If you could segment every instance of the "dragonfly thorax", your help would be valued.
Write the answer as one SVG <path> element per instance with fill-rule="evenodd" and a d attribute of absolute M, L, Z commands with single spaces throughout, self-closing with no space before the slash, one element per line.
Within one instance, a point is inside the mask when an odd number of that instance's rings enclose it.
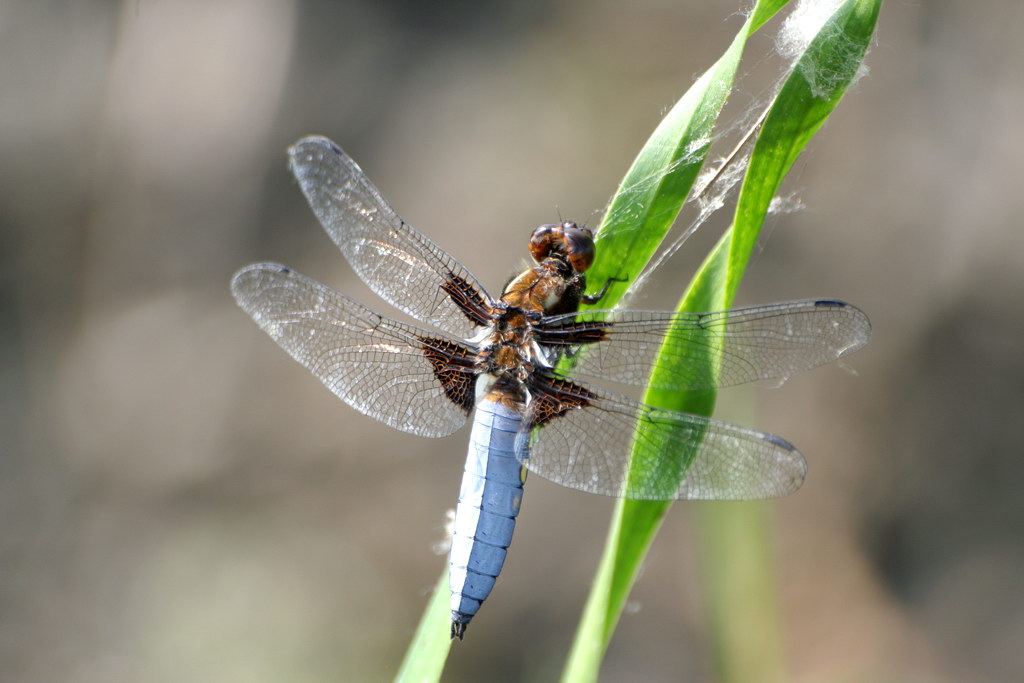
<path fill-rule="evenodd" d="M 582 274 L 574 273 L 563 256 L 555 255 L 547 258 L 513 279 L 505 289 L 501 300 L 510 306 L 543 315 L 552 315 L 576 311 L 585 288 L 585 279 Z"/>
<path fill-rule="evenodd" d="M 501 313 L 491 327 L 481 346 L 480 356 L 483 373 L 499 378 L 506 378 L 519 384 L 523 384 L 538 362 L 544 363 L 546 359 L 537 357 L 539 346 L 535 343 L 533 325 L 538 315 L 509 304 Z"/>

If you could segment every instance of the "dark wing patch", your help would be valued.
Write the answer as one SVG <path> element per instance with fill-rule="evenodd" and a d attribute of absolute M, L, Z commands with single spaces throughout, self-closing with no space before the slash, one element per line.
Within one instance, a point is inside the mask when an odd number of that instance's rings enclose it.
<path fill-rule="evenodd" d="M 591 391 L 576 383 L 544 374 L 536 374 L 530 379 L 531 405 L 531 418 L 528 424 L 528 428 L 542 426 L 555 418 L 559 417 L 572 410 L 577 410 L 587 407 L 596 395 Z"/>
<path fill-rule="evenodd" d="M 474 404 L 475 356 L 465 347 L 445 339 L 428 337 L 419 337 L 424 355 L 432 366 L 434 375 L 440 384 L 447 398 L 469 416 Z"/>
<path fill-rule="evenodd" d="M 442 283 L 441 287 L 474 325 L 481 326 L 486 326 L 492 321 L 496 314 L 479 288 L 454 272 L 449 272 L 447 279 Z"/>
<path fill-rule="evenodd" d="M 596 343 L 604 340 L 608 337 L 607 329 L 610 324 L 602 321 L 582 321 L 580 322 L 562 322 L 555 324 L 548 324 L 542 323 L 534 328 L 534 333 L 538 343 L 544 345 L 567 346 L 579 346 Z"/>

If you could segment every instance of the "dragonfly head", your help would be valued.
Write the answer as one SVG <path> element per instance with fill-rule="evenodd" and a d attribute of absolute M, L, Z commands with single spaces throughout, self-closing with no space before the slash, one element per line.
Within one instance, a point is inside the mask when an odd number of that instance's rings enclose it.
<path fill-rule="evenodd" d="M 579 226 L 573 221 L 565 221 L 560 224 L 548 224 L 538 227 L 532 234 L 529 246 L 531 254 L 538 263 L 549 257 L 559 257 L 570 265 L 575 273 L 583 273 L 593 264 L 595 250 L 593 234 L 589 228 Z"/>

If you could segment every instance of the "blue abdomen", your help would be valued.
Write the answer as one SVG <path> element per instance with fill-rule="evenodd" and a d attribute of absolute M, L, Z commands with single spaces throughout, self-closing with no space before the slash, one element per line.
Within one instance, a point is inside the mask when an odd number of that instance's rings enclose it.
<path fill-rule="evenodd" d="M 518 410 L 500 402 L 484 399 L 476 407 L 469 448 L 455 519 L 450 558 L 450 572 L 452 635 L 461 637 L 467 625 L 489 594 L 502 568 L 512 537 L 521 501 L 525 474 L 515 449 L 522 418 Z"/>

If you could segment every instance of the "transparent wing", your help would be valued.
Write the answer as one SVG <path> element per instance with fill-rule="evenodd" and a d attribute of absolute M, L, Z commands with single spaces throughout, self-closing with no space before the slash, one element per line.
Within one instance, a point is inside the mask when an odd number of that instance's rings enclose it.
<path fill-rule="evenodd" d="M 655 408 L 612 393 L 599 392 L 591 387 L 565 383 L 553 392 L 559 405 L 577 404 L 541 423 L 525 465 L 529 470 L 556 483 L 586 492 L 642 500 L 698 499 L 709 500 L 746 500 L 786 496 L 799 488 L 806 472 L 805 460 L 795 447 L 777 436 L 704 417 Z M 627 482 L 633 437 L 639 427 L 635 477 Z M 531 411 L 544 410 L 544 389 L 531 402 Z M 694 456 L 688 467 L 684 459 L 688 453 Z M 532 439 L 530 432 L 522 433 L 521 439 Z M 567 397 L 565 385 L 573 387 Z"/>
<path fill-rule="evenodd" d="M 470 338 L 482 322 L 479 318 L 491 300 L 476 279 L 458 262 L 421 233 L 403 221 L 384 199 L 355 162 L 328 138 L 313 136 L 302 139 L 289 149 L 290 167 L 317 217 L 352 267 L 370 288 L 389 303 L 422 321 L 460 338 Z"/>
<path fill-rule="evenodd" d="M 378 315 L 327 286 L 276 263 L 255 263 L 236 272 L 230 287 L 239 305 L 283 348 L 351 407 L 392 427 L 423 436 L 446 436 L 463 425 L 471 408 L 473 377 L 469 367 L 458 364 L 471 361 L 472 352 L 460 343 Z"/>
<path fill-rule="evenodd" d="M 540 343 L 579 352 L 573 371 L 574 375 L 605 379 L 631 385 L 693 390 L 735 385 L 762 379 L 785 379 L 794 374 L 826 364 L 863 347 L 869 340 L 871 327 L 867 316 L 855 306 L 836 300 L 808 300 L 741 308 L 723 312 L 699 314 L 644 311 L 590 311 L 547 318 L 538 327 Z M 651 368 L 664 343 L 674 358 L 683 360 L 665 372 L 656 373 L 651 385 Z M 708 352 L 721 348 L 720 372 L 716 374 L 707 362 Z M 589 335 L 600 340 L 577 347 Z"/>

